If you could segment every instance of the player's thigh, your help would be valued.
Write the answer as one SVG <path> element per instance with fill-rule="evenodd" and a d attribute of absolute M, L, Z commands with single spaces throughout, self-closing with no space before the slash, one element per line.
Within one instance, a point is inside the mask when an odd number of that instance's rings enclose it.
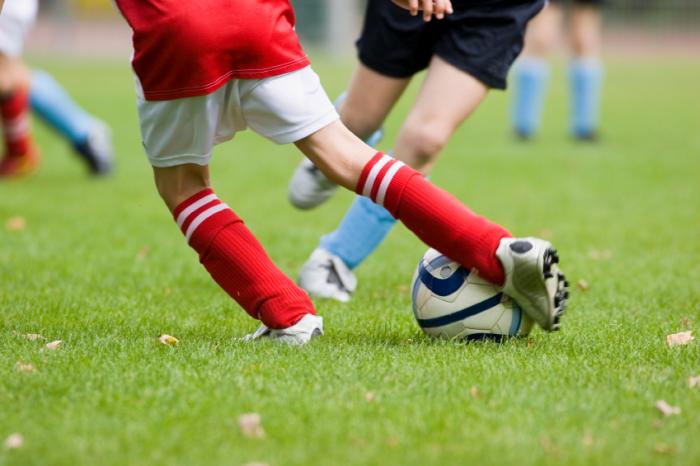
<path fill-rule="evenodd" d="M 359 62 L 353 73 L 346 97 L 338 110 L 342 121 L 356 135 L 363 139 L 368 137 L 382 125 L 387 116 L 410 82 L 410 77 L 406 78 L 391 77 L 374 70 Z"/>
<path fill-rule="evenodd" d="M 361 34 L 356 43 L 359 64 L 352 77 L 347 98 L 340 109 L 341 119 L 354 133 L 361 137 L 366 137 L 379 128 L 414 75 L 427 67 L 430 61 L 439 26 L 434 24 L 427 24 L 420 18 L 411 16 L 405 10 L 386 0 L 368 0 Z"/>
<path fill-rule="evenodd" d="M 487 86 L 476 78 L 450 64 L 438 57 L 434 56 L 418 95 L 399 133 L 394 150 L 395 156 L 412 166 L 420 169 L 438 155 L 460 124 L 470 116 L 484 99 L 488 91 Z"/>

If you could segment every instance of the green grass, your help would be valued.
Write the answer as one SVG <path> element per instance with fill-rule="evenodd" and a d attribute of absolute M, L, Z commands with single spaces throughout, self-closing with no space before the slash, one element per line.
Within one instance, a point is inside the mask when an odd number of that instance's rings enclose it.
<path fill-rule="evenodd" d="M 545 234 L 557 244 L 572 284 L 583 278 L 591 284 L 587 293 L 575 288 L 561 333 L 534 332 L 529 338 L 503 343 L 457 344 L 426 339 L 412 319 L 408 287 L 414 266 L 426 248 L 400 227 L 358 272 L 360 287 L 351 305 L 317 302 L 328 334 L 304 349 L 234 341 L 257 326 L 212 282 L 182 238 L 156 194 L 140 143 L 128 63 L 44 63 L 82 102 L 112 125 L 120 160 L 116 176 L 106 180 L 89 180 L 64 143 L 38 124 L 36 134 L 45 159 L 41 171 L 33 178 L 0 184 L 0 222 L 21 215 L 28 224 L 20 233 L 0 229 L 0 442 L 14 431 L 24 435 L 23 448 L 0 452 L 0 465 L 238 465 L 258 461 L 271 465 L 580 464 L 700 464 L 700 389 L 688 389 L 687 377 L 700 374 L 700 342 L 668 349 L 664 335 L 684 330 L 700 331 L 700 94 L 697 88 L 700 65 L 686 61 L 630 61 L 609 65 L 605 91 L 603 143 L 593 146 L 572 143 L 566 134 L 567 106 L 563 72 L 554 73 L 542 137 L 528 145 L 513 142 L 505 123 L 507 96 L 496 92 L 452 140 L 432 178 L 476 210 L 508 226 L 515 234 Z M 315 212 L 297 212 L 286 203 L 286 181 L 300 157 L 292 147 L 278 147 L 248 132 L 217 149 L 213 163 L 214 185 L 221 197 L 239 212 L 284 270 L 294 276 L 320 235 L 334 227 L 352 198 L 345 192 Z M 331 96 L 343 89 L 352 66 L 321 63 L 317 67 Z M 267 438 L 247 439 L 238 430 L 237 417 L 244 412 L 260 412 Z M 386 144 L 390 144 L 415 92 L 414 86 L 388 121 Z M 64 341 L 54 353 L 19 336 L 29 332 Z M 682 414 L 663 419 L 653 406 L 660 398 L 682 408 Z M 155 338 L 164 331 L 181 339 L 178 348 L 163 347 Z M 18 361 L 33 363 L 36 373 L 21 373 L 14 367 Z M 591 258 L 594 251 L 610 251 L 607 261 Z M 478 399 L 469 396 L 472 385 L 478 388 Z"/>

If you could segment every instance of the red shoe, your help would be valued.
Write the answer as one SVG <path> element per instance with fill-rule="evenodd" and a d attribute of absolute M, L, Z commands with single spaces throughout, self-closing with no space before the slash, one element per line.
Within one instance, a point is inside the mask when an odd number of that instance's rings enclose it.
<path fill-rule="evenodd" d="M 38 168 L 40 161 L 39 155 L 37 150 L 31 147 L 28 152 L 22 155 L 5 155 L 0 161 L 0 178 L 5 178 L 25 176 L 33 173 Z"/>

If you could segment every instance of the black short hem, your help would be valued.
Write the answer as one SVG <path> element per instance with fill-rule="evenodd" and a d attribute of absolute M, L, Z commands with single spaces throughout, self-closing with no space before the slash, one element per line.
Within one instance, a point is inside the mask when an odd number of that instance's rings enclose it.
<path fill-rule="evenodd" d="M 434 52 L 436 56 L 463 72 L 473 77 L 489 88 L 501 90 L 505 90 L 507 86 L 507 80 L 499 76 L 494 75 L 484 71 L 482 68 L 471 64 L 462 62 L 458 63 L 454 58 L 438 52 Z"/>
<path fill-rule="evenodd" d="M 366 67 L 378 73 L 391 78 L 402 79 L 412 78 L 411 77 L 427 68 L 427 66 L 411 71 L 404 68 L 400 69 L 396 67 L 387 66 L 387 62 L 382 62 L 376 61 L 370 57 L 360 52 L 358 54 L 358 60 Z"/>

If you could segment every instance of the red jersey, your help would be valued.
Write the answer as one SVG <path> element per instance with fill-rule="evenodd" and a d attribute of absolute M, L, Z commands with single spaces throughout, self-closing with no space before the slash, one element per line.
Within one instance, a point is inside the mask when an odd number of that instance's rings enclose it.
<path fill-rule="evenodd" d="M 210 94 L 231 79 L 258 79 L 287 73 L 307 66 L 309 62 L 294 31 L 295 16 L 289 0 L 115 0 L 133 31 L 134 54 L 131 65 L 139 79 L 147 100 L 166 100 Z"/>

